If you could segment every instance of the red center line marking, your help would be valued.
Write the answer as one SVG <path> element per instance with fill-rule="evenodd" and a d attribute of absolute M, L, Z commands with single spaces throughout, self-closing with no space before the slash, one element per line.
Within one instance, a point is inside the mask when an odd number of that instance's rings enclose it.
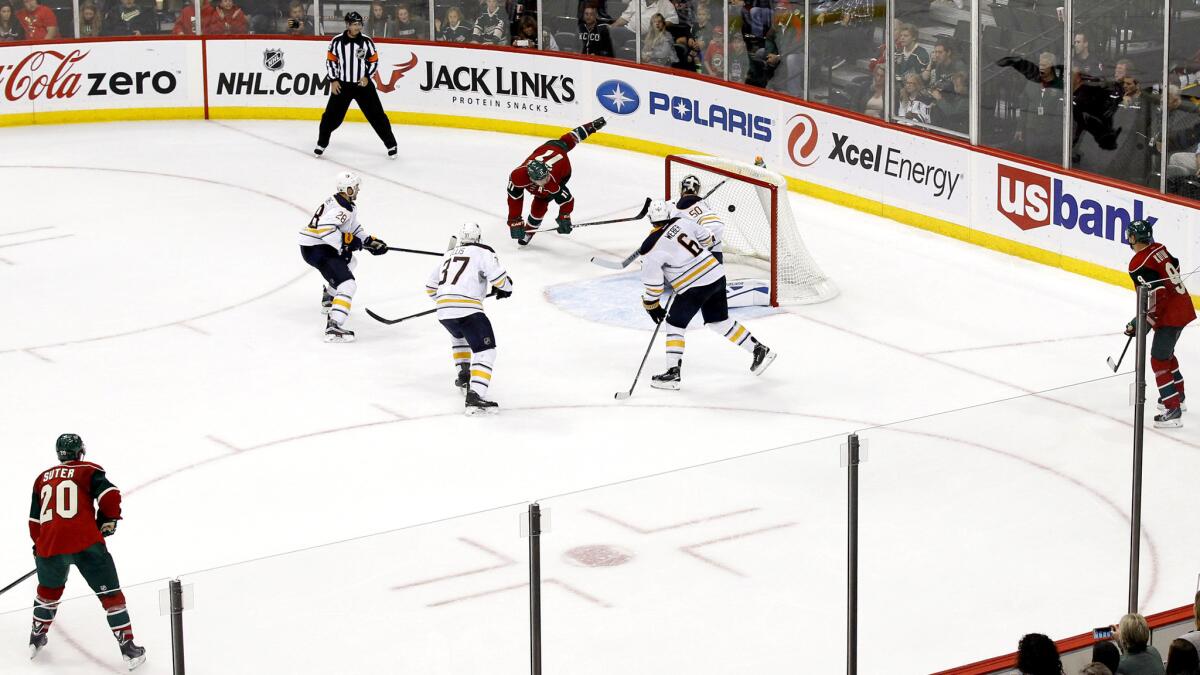
<path fill-rule="evenodd" d="M 643 528 L 614 517 L 589 508 L 585 512 L 642 535 L 651 534 L 713 521 L 749 513 L 759 510 L 759 506 L 746 509 L 699 518 L 668 525 L 655 528 Z"/>
<path fill-rule="evenodd" d="M 748 575 L 706 556 L 702 555 L 695 550 L 701 547 L 736 540 L 763 533 L 791 527 L 797 524 L 794 521 L 750 531 L 738 533 L 698 543 L 686 545 L 679 548 L 680 551 L 711 565 L 740 577 L 747 577 Z"/>
<path fill-rule="evenodd" d="M 390 590 L 402 590 L 458 578 L 466 577 L 515 565 L 515 560 L 482 544 L 463 537 L 458 537 L 458 540 L 490 555 L 499 560 L 497 564 L 417 581 L 394 586 Z"/>

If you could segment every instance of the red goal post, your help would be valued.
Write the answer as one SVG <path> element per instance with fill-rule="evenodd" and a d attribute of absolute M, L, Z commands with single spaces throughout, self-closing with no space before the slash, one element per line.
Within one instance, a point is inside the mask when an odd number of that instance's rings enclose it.
<path fill-rule="evenodd" d="M 764 269 L 770 272 L 769 305 L 774 306 L 823 302 L 837 295 L 837 288 L 817 266 L 800 236 L 798 226 L 787 197 L 787 182 L 782 176 L 763 167 L 718 157 L 695 155 L 668 155 L 665 159 L 665 199 L 678 199 L 679 184 L 684 175 L 695 175 L 701 182 L 701 193 L 725 223 L 721 237 L 726 260 Z"/>

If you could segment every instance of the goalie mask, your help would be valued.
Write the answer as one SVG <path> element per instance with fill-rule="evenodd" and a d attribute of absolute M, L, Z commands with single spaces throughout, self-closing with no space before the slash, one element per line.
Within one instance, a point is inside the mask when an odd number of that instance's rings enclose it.
<path fill-rule="evenodd" d="M 683 178 L 680 184 L 680 191 L 681 195 L 699 195 L 701 188 L 701 184 L 698 178 L 693 175 L 688 175 Z"/>

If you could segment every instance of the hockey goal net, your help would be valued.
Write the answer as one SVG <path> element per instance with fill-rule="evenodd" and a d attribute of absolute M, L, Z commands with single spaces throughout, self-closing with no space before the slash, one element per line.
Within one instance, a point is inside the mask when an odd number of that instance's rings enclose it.
<path fill-rule="evenodd" d="M 788 199 L 786 180 L 776 173 L 754 165 L 717 157 L 694 155 L 670 155 L 666 157 L 665 178 L 667 199 L 679 199 L 680 181 L 687 175 L 695 175 L 701 183 L 701 193 L 726 223 L 722 238 L 726 261 L 744 264 L 770 271 L 770 302 L 771 306 L 819 303 L 835 297 L 838 289 L 812 259 L 802 239 Z"/>

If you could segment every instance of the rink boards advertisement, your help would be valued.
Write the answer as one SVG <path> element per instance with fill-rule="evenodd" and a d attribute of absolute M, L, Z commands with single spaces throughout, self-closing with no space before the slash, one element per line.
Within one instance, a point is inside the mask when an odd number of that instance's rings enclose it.
<path fill-rule="evenodd" d="M 602 115 L 609 121 L 605 131 L 589 142 L 654 153 L 699 152 L 750 162 L 760 156 L 802 192 L 991 248 L 1120 284 L 1130 253 L 1124 241 L 1124 226 L 1137 217 L 1155 222 L 1157 238 L 1186 260 L 1200 260 L 1200 213 L 1194 208 L 887 125 L 849 118 L 829 110 L 666 70 L 520 50 L 500 50 L 422 43 L 380 42 L 374 85 L 393 122 L 552 135 Z M 59 43 L 0 47 L 0 124 L 206 116 L 317 119 L 327 101 L 326 39 L 206 39 L 192 38 Z M 352 105 L 349 119 L 362 119 Z"/>
<path fill-rule="evenodd" d="M 170 40 L 144 40 L 136 42 L 116 41 L 59 43 L 42 45 L 19 45 L 0 48 L 0 124 L 71 121 L 64 113 L 103 110 L 140 111 L 138 115 L 120 115 L 121 119 L 164 117 L 203 117 L 201 46 L 199 42 Z"/>

